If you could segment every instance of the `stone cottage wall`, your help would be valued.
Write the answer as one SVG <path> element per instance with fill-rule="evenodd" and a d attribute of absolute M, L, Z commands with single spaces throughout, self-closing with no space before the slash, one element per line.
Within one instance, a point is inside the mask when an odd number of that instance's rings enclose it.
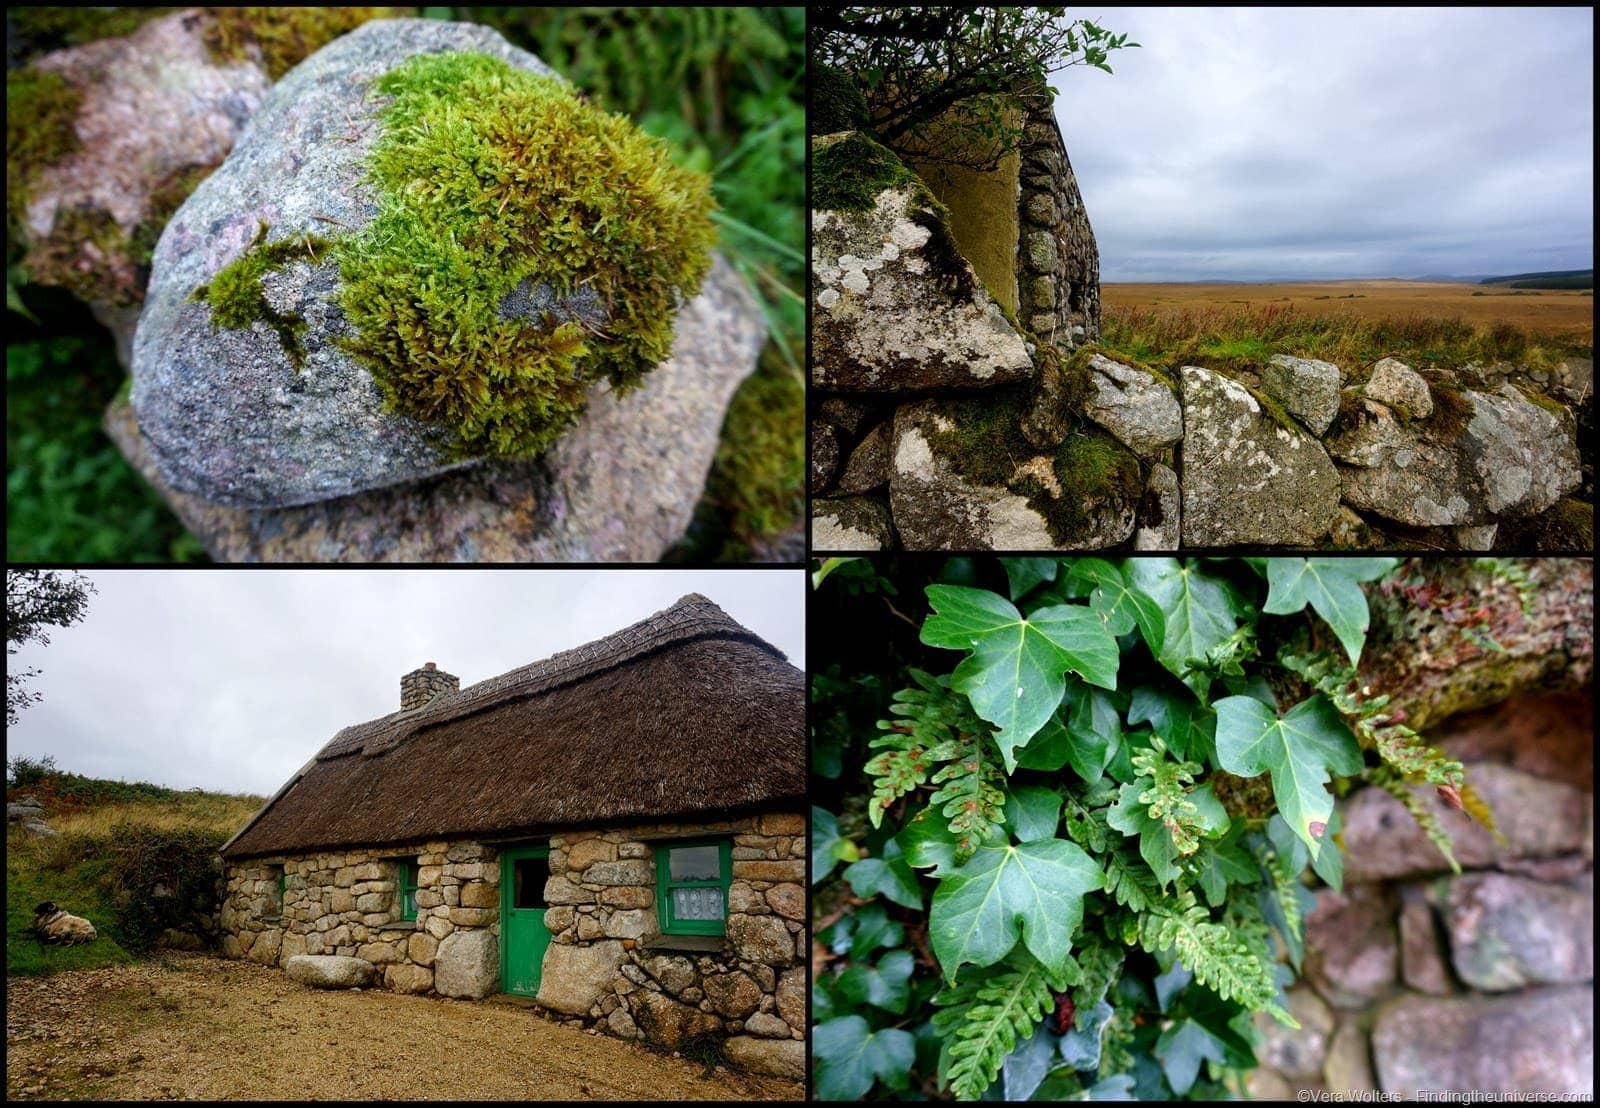
<path fill-rule="evenodd" d="M 358 957 L 374 964 L 387 988 L 410 993 L 438 992 L 449 996 L 482 997 L 499 988 L 499 863 L 494 848 L 475 843 L 434 841 L 417 846 L 414 853 L 399 853 L 389 848 L 319 853 L 282 860 L 286 887 L 280 916 L 272 917 L 277 867 L 271 858 L 228 865 L 227 889 L 221 915 L 223 955 L 279 966 L 297 954 L 332 954 Z M 395 897 L 397 860 L 411 858 L 417 863 L 417 919 L 399 920 Z"/>
<path fill-rule="evenodd" d="M 1375 1091 L 1412 1098 L 1421 1090 L 1593 1094 L 1593 805 L 1592 702 L 1588 692 L 1514 700 L 1494 709 L 1457 717 L 1429 737 L 1468 767 L 1468 778 L 1491 805 L 1505 843 L 1439 804 L 1438 816 L 1453 832 L 1462 873 L 1455 876 L 1398 802 L 1378 789 L 1360 790 L 1343 803 L 1345 883 L 1342 893 L 1321 889 L 1306 923 L 1304 982 L 1289 991 L 1289 1007 L 1303 1027 L 1296 1033 L 1262 1018 L 1261 1068 L 1248 1081 L 1256 1098 L 1291 1101 L 1326 1092 L 1346 1100 Z"/>
<path fill-rule="evenodd" d="M 550 837 L 546 921 L 553 940 L 546 954 L 537 1004 L 557 1019 L 674 1050 L 700 1039 L 724 1040 L 722 1049 L 733 1065 L 803 1079 L 806 1024 L 805 821 L 800 814 L 778 814 L 699 824 L 660 823 L 601 831 L 574 831 Z M 364 849 L 229 864 L 221 918 L 223 955 L 280 967 L 297 954 L 354 956 L 374 964 L 385 987 L 402 992 L 480 998 L 499 990 L 499 859 L 494 847 L 472 842 L 433 841 L 407 851 Z M 654 847 L 674 838 L 724 835 L 731 839 L 732 878 L 725 938 L 662 936 L 657 922 Z M 396 918 L 396 861 L 417 860 L 417 920 Z M 281 914 L 273 915 L 279 864 L 287 875 Z"/>
<path fill-rule="evenodd" d="M 1019 235 L 1017 261 L 1020 308 L 1018 316 L 1037 337 L 1067 350 L 1099 337 L 1101 316 L 1098 249 L 1055 116 L 1053 95 L 1047 89 L 1022 92 L 1019 96 L 1024 112 L 1022 159 L 1018 196 Z"/>
<path fill-rule="evenodd" d="M 704 824 L 649 824 L 618 830 L 572 832 L 552 837 L 546 920 L 553 937 L 537 998 L 542 1007 L 571 1021 L 675 1051 L 700 1038 L 724 1038 L 723 1053 L 738 1066 L 802 1079 L 806 1028 L 805 821 L 801 814 L 777 814 Z M 661 936 L 657 922 L 654 850 L 662 841 L 706 834 L 732 837 L 731 881 L 725 939 Z"/>

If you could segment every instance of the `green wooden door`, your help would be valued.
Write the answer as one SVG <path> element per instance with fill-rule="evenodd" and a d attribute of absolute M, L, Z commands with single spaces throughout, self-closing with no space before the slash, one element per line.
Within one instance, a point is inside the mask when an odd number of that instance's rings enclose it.
<path fill-rule="evenodd" d="M 544 889 L 549 873 L 547 846 L 509 848 L 501 853 L 502 948 L 502 979 L 504 992 L 533 997 L 539 989 L 543 958 L 551 938 L 545 923 Z"/>

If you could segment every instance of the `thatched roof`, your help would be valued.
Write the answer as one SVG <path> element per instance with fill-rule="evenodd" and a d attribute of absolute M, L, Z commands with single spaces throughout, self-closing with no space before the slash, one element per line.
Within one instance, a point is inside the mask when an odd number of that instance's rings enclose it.
<path fill-rule="evenodd" d="M 671 608 L 593 643 L 433 699 L 427 706 L 343 728 L 222 850 L 230 858 L 452 838 L 498 837 L 620 822 L 713 819 L 737 813 L 797 806 L 806 789 L 803 675 L 782 654 L 700 595 L 689 594 Z"/>

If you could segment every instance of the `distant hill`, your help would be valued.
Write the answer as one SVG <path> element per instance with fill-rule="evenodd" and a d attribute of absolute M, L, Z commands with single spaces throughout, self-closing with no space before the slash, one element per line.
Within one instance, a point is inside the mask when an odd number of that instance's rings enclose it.
<path fill-rule="evenodd" d="M 1594 285 L 1594 273 L 1592 269 L 1541 272 L 1484 278 L 1478 283 L 1482 284 L 1524 289 L 1592 289 Z"/>

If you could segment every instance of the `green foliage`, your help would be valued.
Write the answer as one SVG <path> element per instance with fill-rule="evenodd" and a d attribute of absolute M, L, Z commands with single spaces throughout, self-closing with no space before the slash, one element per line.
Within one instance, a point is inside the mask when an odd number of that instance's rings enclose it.
<path fill-rule="evenodd" d="M 888 1089 L 905 1089 L 915 1056 L 915 1042 L 907 1031 L 896 1029 L 872 1030 L 861 1016 L 847 1016 L 815 1025 L 812 1032 L 812 1045 L 815 1062 L 816 1095 L 821 1099 L 840 1100 L 860 1100 L 878 1080 Z"/>
<path fill-rule="evenodd" d="M 814 150 L 812 161 L 812 207 L 820 210 L 855 211 L 871 209 L 877 196 L 886 189 L 902 185 L 921 191 L 920 180 L 897 156 L 865 134 L 857 132 L 846 136 Z"/>
<path fill-rule="evenodd" d="M 810 94 L 811 99 L 808 127 L 811 134 L 830 134 L 844 131 L 864 129 L 868 123 L 869 114 L 866 102 L 858 86 L 848 74 L 833 68 L 823 66 L 814 71 Z"/>
<path fill-rule="evenodd" d="M 1016 959 L 1020 966 L 971 984 L 965 984 L 944 990 L 932 1000 L 943 1009 L 934 1018 L 934 1027 L 941 1039 L 940 1072 L 959 1099 L 978 1099 L 995 1080 L 1006 1057 L 1022 1042 L 1027 1040 L 1054 1005 L 1054 995 L 1064 990 L 1077 973 L 1054 974 L 1030 957 Z"/>
<path fill-rule="evenodd" d="M 809 29 L 812 55 L 820 68 L 845 71 L 871 95 L 876 129 L 896 147 L 916 145 L 956 107 L 960 133 L 955 147 L 980 149 L 959 162 L 983 168 L 1020 143 L 1022 129 L 1008 118 L 1005 100 L 1018 86 L 1044 87 L 1047 75 L 1081 63 L 1110 73 L 1109 52 L 1140 45 L 1109 32 L 1090 19 L 1066 20 L 1064 8 L 1025 8 L 1000 6 L 903 8 L 841 5 L 815 9 Z"/>
<path fill-rule="evenodd" d="M 126 380 L 108 337 L 97 331 L 95 337 L 68 336 L 7 344 L 7 557 L 12 562 L 204 561 L 203 550 L 139 476 L 126 463 L 101 429 L 102 411 Z"/>
<path fill-rule="evenodd" d="M 988 591 L 935 585 L 927 592 L 936 614 L 923 624 L 922 641 L 930 645 L 971 652 L 954 670 L 951 688 L 966 694 L 978 715 L 999 727 L 995 740 L 1009 769 L 1016 769 L 1015 747 L 1026 743 L 1049 719 L 1064 692 L 1064 676 L 1070 669 L 1091 683 L 1107 688 L 1115 687 L 1118 656 L 1116 642 L 1095 612 L 1081 605 L 1055 605 L 1035 610 L 1025 619 L 1013 604 Z"/>
<path fill-rule="evenodd" d="M 54 757 L 49 755 L 37 759 L 24 755 L 18 755 L 7 759 L 8 783 L 9 788 L 25 788 L 40 784 L 47 779 L 59 776 Z"/>
<path fill-rule="evenodd" d="M 844 588 L 846 563 L 815 580 L 819 599 L 834 598 L 822 634 L 831 647 L 827 704 L 840 704 L 851 660 L 872 678 L 859 695 L 878 704 L 879 733 L 868 742 L 858 703 L 842 716 L 813 825 L 821 960 L 818 968 L 819 1096 L 891 1095 L 916 1081 L 929 1096 L 1023 1099 L 1138 1092 L 1140 1098 L 1215 1098 L 1237 1087 L 1237 1072 L 1255 1065 L 1253 1015 L 1264 1012 L 1293 1027 L 1282 990 L 1304 959 L 1310 883 L 1340 887 L 1343 863 L 1331 791 L 1365 778 L 1407 801 L 1431 837 L 1443 833 L 1382 750 L 1426 779 L 1446 768 L 1378 733 L 1397 724 L 1384 699 L 1355 688 L 1352 662 L 1367 644 L 1369 591 L 1401 588 L 1394 560 L 1100 558 L 954 559 L 941 564 L 860 560 L 897 595 L 886 621 L 872 620 L 884 594 Z M 904 1030 L 926 1047 L 878 1071 L 875 1035 Z M 949 796 L 939 768 L 958 766 L 968 792 Z M 843 881 L 827 874 L 853 853 Z"/>
<path fill-rule="evenodd" d="M 220 863 L 217 852 L 230 835 L 221 831 L 198 828 L 159 829 L 142 823 L 126 822 L 114 826 L 103 847 L 112 859 L 109 881 L 111 903 L 115 910 L 114 922 L 119 939 L 130 951 L 146 952 L 165 929 L 172 928 L 210 931 L 209 919 L 219 906 Z"/>

